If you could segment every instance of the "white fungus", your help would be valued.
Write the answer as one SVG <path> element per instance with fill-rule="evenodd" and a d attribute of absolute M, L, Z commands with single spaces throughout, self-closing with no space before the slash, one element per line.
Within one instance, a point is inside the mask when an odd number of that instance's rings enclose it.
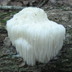
<path fill-rule="evenodd" d="M 57 22 L 50 21 L 47 17 L 47 15 L 44 10 L 36 7 L 29 7 L 25 8 L 13 16 L 13 18 L 11 18 L 11 19 L 7 21 L 6 28 L 7 26 L 8 35 L 13 45 L 14 46 L 15 46 L 17 51 L 27 64 L 33 66 L 35 65 L 36 61 L 43 63 L 46 63 L 51 59 L 57 55 L 59 51 L 62 47 L 63 43 L 63 41 L 65 38 L 65 30 L 64 26 L 56 23 Z"/>

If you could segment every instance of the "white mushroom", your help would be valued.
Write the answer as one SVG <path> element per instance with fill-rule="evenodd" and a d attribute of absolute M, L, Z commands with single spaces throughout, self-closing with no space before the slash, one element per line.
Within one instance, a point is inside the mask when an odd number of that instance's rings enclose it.
<path fill-rule="evenodd" d="M 15 46 L 18 53 L 19 51 L 20 56 L 23 57 L 24 60 L 27 64 L 32 66 L 35 65 L 36 61 L 43 63 L 46 63 L 51 59 L 56 56 L 62 47 L 63 43 L 63 41 L 65 38 L 65 30 L 64 26 L 56 23 L 57 22 L 50 21 L 47 17 L 47 15 L 44 10 L 36 7 L 29 7 L 25 8 L 18 13 L 13 16 L 13 19 L 12 17 L 9 21 L 8 19 L 6 26 L 7 26 L 8 35 L 14 47 Z"/>

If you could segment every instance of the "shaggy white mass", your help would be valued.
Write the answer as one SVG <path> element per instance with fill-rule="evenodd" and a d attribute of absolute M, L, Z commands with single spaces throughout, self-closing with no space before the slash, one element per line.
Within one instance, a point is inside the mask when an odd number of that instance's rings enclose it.
<path fill-rule="evenodd" d="M 59 51 L 62 47 L 63 43 L 63 41 L 65 38 L 65 27 L 64 29 L 63 25 L 57 24 L 56 22 L 50 21 L 47 17 L 47 15 L 44 10 L 36 7 L 29 7 L 25 8 L 18 13 L 14 15 L 12 19 L 8 20 L 6 25 L 7 27 L 8 35 L 14 47 L 15 46 L 18 53 L 19 51 L 20 56 L 23 57 L 24 61 L 29 65 L 33 65 L 31 66 L 35 65 L 36 61 L 44 63 L 46 63 L 51 59 L 57 55 Z"/>

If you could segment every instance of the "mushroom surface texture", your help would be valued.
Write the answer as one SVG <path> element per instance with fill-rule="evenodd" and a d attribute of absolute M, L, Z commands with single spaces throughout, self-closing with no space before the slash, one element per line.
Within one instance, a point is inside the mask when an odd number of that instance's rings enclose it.
<path fill-rule="evenodd" d="M 43 9 L 35 7 L 27 7 L 23 9 L 19 12 L 14 15 L 12 19 L 11 17 L 11 19 L 7 21 L 6 28 L 7 26 L 8 35 L 13 46 L 15 46 L 17 51 L 23 59 L 25 63 L 26 62 L 29 65 L 33 66 L 36 64 L 36 60 L 37 62 L 46 63 L 50 61 L 50 59 L 51 59 L 56 56 L 62 47 L 63 45 L 63 41 L 65 38 L 65 33 L 66 31 L 64 26 L 60 24 L 56 24 L 58 23 L 52 21 L 48 19 L 47 15 Z"/>

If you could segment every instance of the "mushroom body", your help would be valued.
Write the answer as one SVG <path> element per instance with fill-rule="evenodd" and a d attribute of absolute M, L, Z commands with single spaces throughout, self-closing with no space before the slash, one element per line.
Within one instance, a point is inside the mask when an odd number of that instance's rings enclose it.
<path fill-rule="evenodd" d="M 11 18 L 11 19 L 7 21 L 6 28 L 7 26 L 8 35 L 14 47 L 15 46 L 18 53 L 19 51 L 20 56 L 23 57 L 24 60 L 27 64 L 32 66 L 35 65 L 36 61 L 43 63 L 46 63 L 51 59 L 56 56 L 62 47 L 63 43 L 63 41 L 65 38 L 65 30 L 64 26 L 56 23 L 57 22 L 50 21 L 47 17 L 47 15 L 44 10 L 36 7 L 29 7 L 25 8 L 18 13 L 13 16 L 13 18 Z"/>

